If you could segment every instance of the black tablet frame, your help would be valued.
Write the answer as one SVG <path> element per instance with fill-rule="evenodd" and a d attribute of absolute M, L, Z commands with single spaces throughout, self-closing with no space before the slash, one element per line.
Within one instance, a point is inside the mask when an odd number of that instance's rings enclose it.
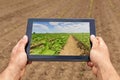
<path fill-rule="evenodd" d="M 30 55 L 29 50 L 30 52 L 30 43 L 31 39 L 32 29 L 33 22 L 39 22 L 37 21 L 41 22 L 39 21 L 44 22 L 90 22 L 90 35 L 96 35 L 95 26 L 95 20 L 93 19 L 78 19 L 80 18 L 75 19 L 71 18 L 73 19 L 58 19 L 48 18 L 50 19 L 40 18 L 41 19 L 37 18 L 31 18 L 29 19 L 28 20 L 27 29 L 26 34 L 28 37 L 28 44 L 26 46 L 26 50 L 28 61 L 90 61 L 89 55 L 87 56 L 53 56 L 39 55 Z M 91 45 L 92 47 L 92 44 Z"/>

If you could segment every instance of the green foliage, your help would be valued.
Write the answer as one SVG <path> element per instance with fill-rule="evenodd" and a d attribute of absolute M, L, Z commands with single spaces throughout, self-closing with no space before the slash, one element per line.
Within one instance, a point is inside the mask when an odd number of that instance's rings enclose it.
<path fill-rule="evenodd" d="M 89 34 L 87 33 L 68 33 L 70 34 L 64 33 L 42 33 L 44 34 L 40 33 L 42 34 L 38 33 L 33 33 L 32 36 L 31 43 L 31 47 L 30 51 L 31 55 L 58 55 L 63 48 L 66 43 L 69 36 L 72 35 L 77 39 L 82 42 L 82 43 L 88 47 L 90 47 L 89 38 Z"/>
<path fill-rule="evenodd" d="M 31 47 L 30 53 L 32 54 L 36 54 L 41 55 L 39 54 L 44 55 L 58 55 L 58 54 L 64 46 L 69 36 L 69 34 L 61 33 L 56 33 L 52 34 L 54 33 L 48 33 L 50 34 L 47 33 L 45 34 L 32 34 L 31 46 L 35 46 L 35 48 L 33 48 Z M 40 45 L 37 44 L 41 44 L 42 45 Z M 38 46 L 37 46 L 35 45 L 39 45 Z"/>
<path fill-rule="evenodd" d="M 75 34 L 71 34 L 78 40 L 81 41 L 84 45 L 90 49 L 90 34 L 88 33 L 81 33 L 77 34 L 79 33 L 73 33 Z"/>

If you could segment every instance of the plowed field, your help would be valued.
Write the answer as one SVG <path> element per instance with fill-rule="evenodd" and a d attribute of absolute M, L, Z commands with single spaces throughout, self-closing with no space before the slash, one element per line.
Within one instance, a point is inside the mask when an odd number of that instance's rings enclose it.
<path fill-rule="evenodd" d="M 9 61 L 10 55 L 10 53 L 12 49 L 15 45 L 19 39 L 21 39 L 23 35 L 24 35 L 26 30 L 27 20 L 29 18 L 95 18 L 96 22 L 96 28 L 97 34 L 98 36 L 102 36 L 109 48 L 112 62 L 115 68 L 119 74 L 120 75 L 120 25 L 120 0 L 0 0 L 0 72 L 1 72 L 6 68 Z M 90 68 L 83 62 L 33 62 L 32 64 L 27 66 L 26 72 L 22 79 L 23 80 L 96 80 L 95 76 L 92 73 Z"/>

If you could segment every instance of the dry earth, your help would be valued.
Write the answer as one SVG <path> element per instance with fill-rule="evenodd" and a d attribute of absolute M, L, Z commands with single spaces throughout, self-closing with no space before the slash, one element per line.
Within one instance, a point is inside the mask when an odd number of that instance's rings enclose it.
<path fill-rule="evenodd" d="M 111 60 L 115 68 L 119 74 L 120 75 L 120 25 L 120 0 L 0 0 L 0 72 L 1 72 L 6 68 L 9 61 L 10 55 L 10 53 L 12 49 L 20 38 L 25 34 L 26 28 L 27 19 L 32 17 L 37 18 L 95 18 L 96 22 L 96 28 L 97 34 L 98 36 L 102 36 L 109 48 L 110 52 Z M 90 68 L 83 62 L 33 62 L 32 64 L 27 66 L 26 72 L 22 79 L 23 80 L 96 80 L 95 76 L 92 73 Z"/>
<path fill-rule="evenodd" d="M 75 56 L 76 54 L 76 56 L 85 54 L 86 51 L 84 49 L 85 46 L 79 41 L 75 39 L 72 35 L 70 35 L 65 45 L 64 44 L 64 48 L 61 50 L 60 55 L 71 55 Z M 87 54 L 87 53 L 86 52 L 86 54 Z"/>

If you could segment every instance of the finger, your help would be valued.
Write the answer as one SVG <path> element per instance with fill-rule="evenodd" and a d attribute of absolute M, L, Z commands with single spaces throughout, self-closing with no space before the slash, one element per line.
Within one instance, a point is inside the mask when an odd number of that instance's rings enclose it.
<path fill-rule="evenodd" d="M 21 78 L 23 76 L 25 72 L 25 68 L 23 68 L 20 75 L 21 75 Z"/>
<path fill-rule="evenodd" d="M 103 37 L 97 37 L 97 41 L 98 40 L 100 45 L 106 45 L 103 39 L 101 38 Z"/>
<path fill-rule="evenodd" d="M 87 64 L 88 66 L 93 67 L 95 65 L 91 62 L 87 62 Z"/>
<path fill-rule="evenodd" d="M 94 74 L 96 75 L 97 73 L 97 69 L 94 65 L 92 69 L 93 73 Z"/>
<path fill-rule="evenodd" d="M 14 47 L 12 50 L 12 53 L 16 53 L 16 52 L 19 47 L 18 47 L 20 40 Z"/>
<path fill-rule="evenodd" d="M 24 50 L 26 45 L 28 41 L 28 37 L 26 35 L 18 42 L 17 46 L 18 44 L 17 49 L 18 47 L 18 51 L 26 51 Z"/>
<path fill-rule="evenodd" d="M 98 41 L 94 35 L 91 35 L 90 37 L 92 44 L 92 48 L 99 46 L 98 45 Z"/>
<path fill-rule="evenodd" d="M 32 64 L 32 61 L 28 61 L 27 64 Z"/>
<path fill-rule="evenodd" d="M 18 45 L 14 45 L 16 46 L 12 49 L 12 53 L 16 53 Z"/>

